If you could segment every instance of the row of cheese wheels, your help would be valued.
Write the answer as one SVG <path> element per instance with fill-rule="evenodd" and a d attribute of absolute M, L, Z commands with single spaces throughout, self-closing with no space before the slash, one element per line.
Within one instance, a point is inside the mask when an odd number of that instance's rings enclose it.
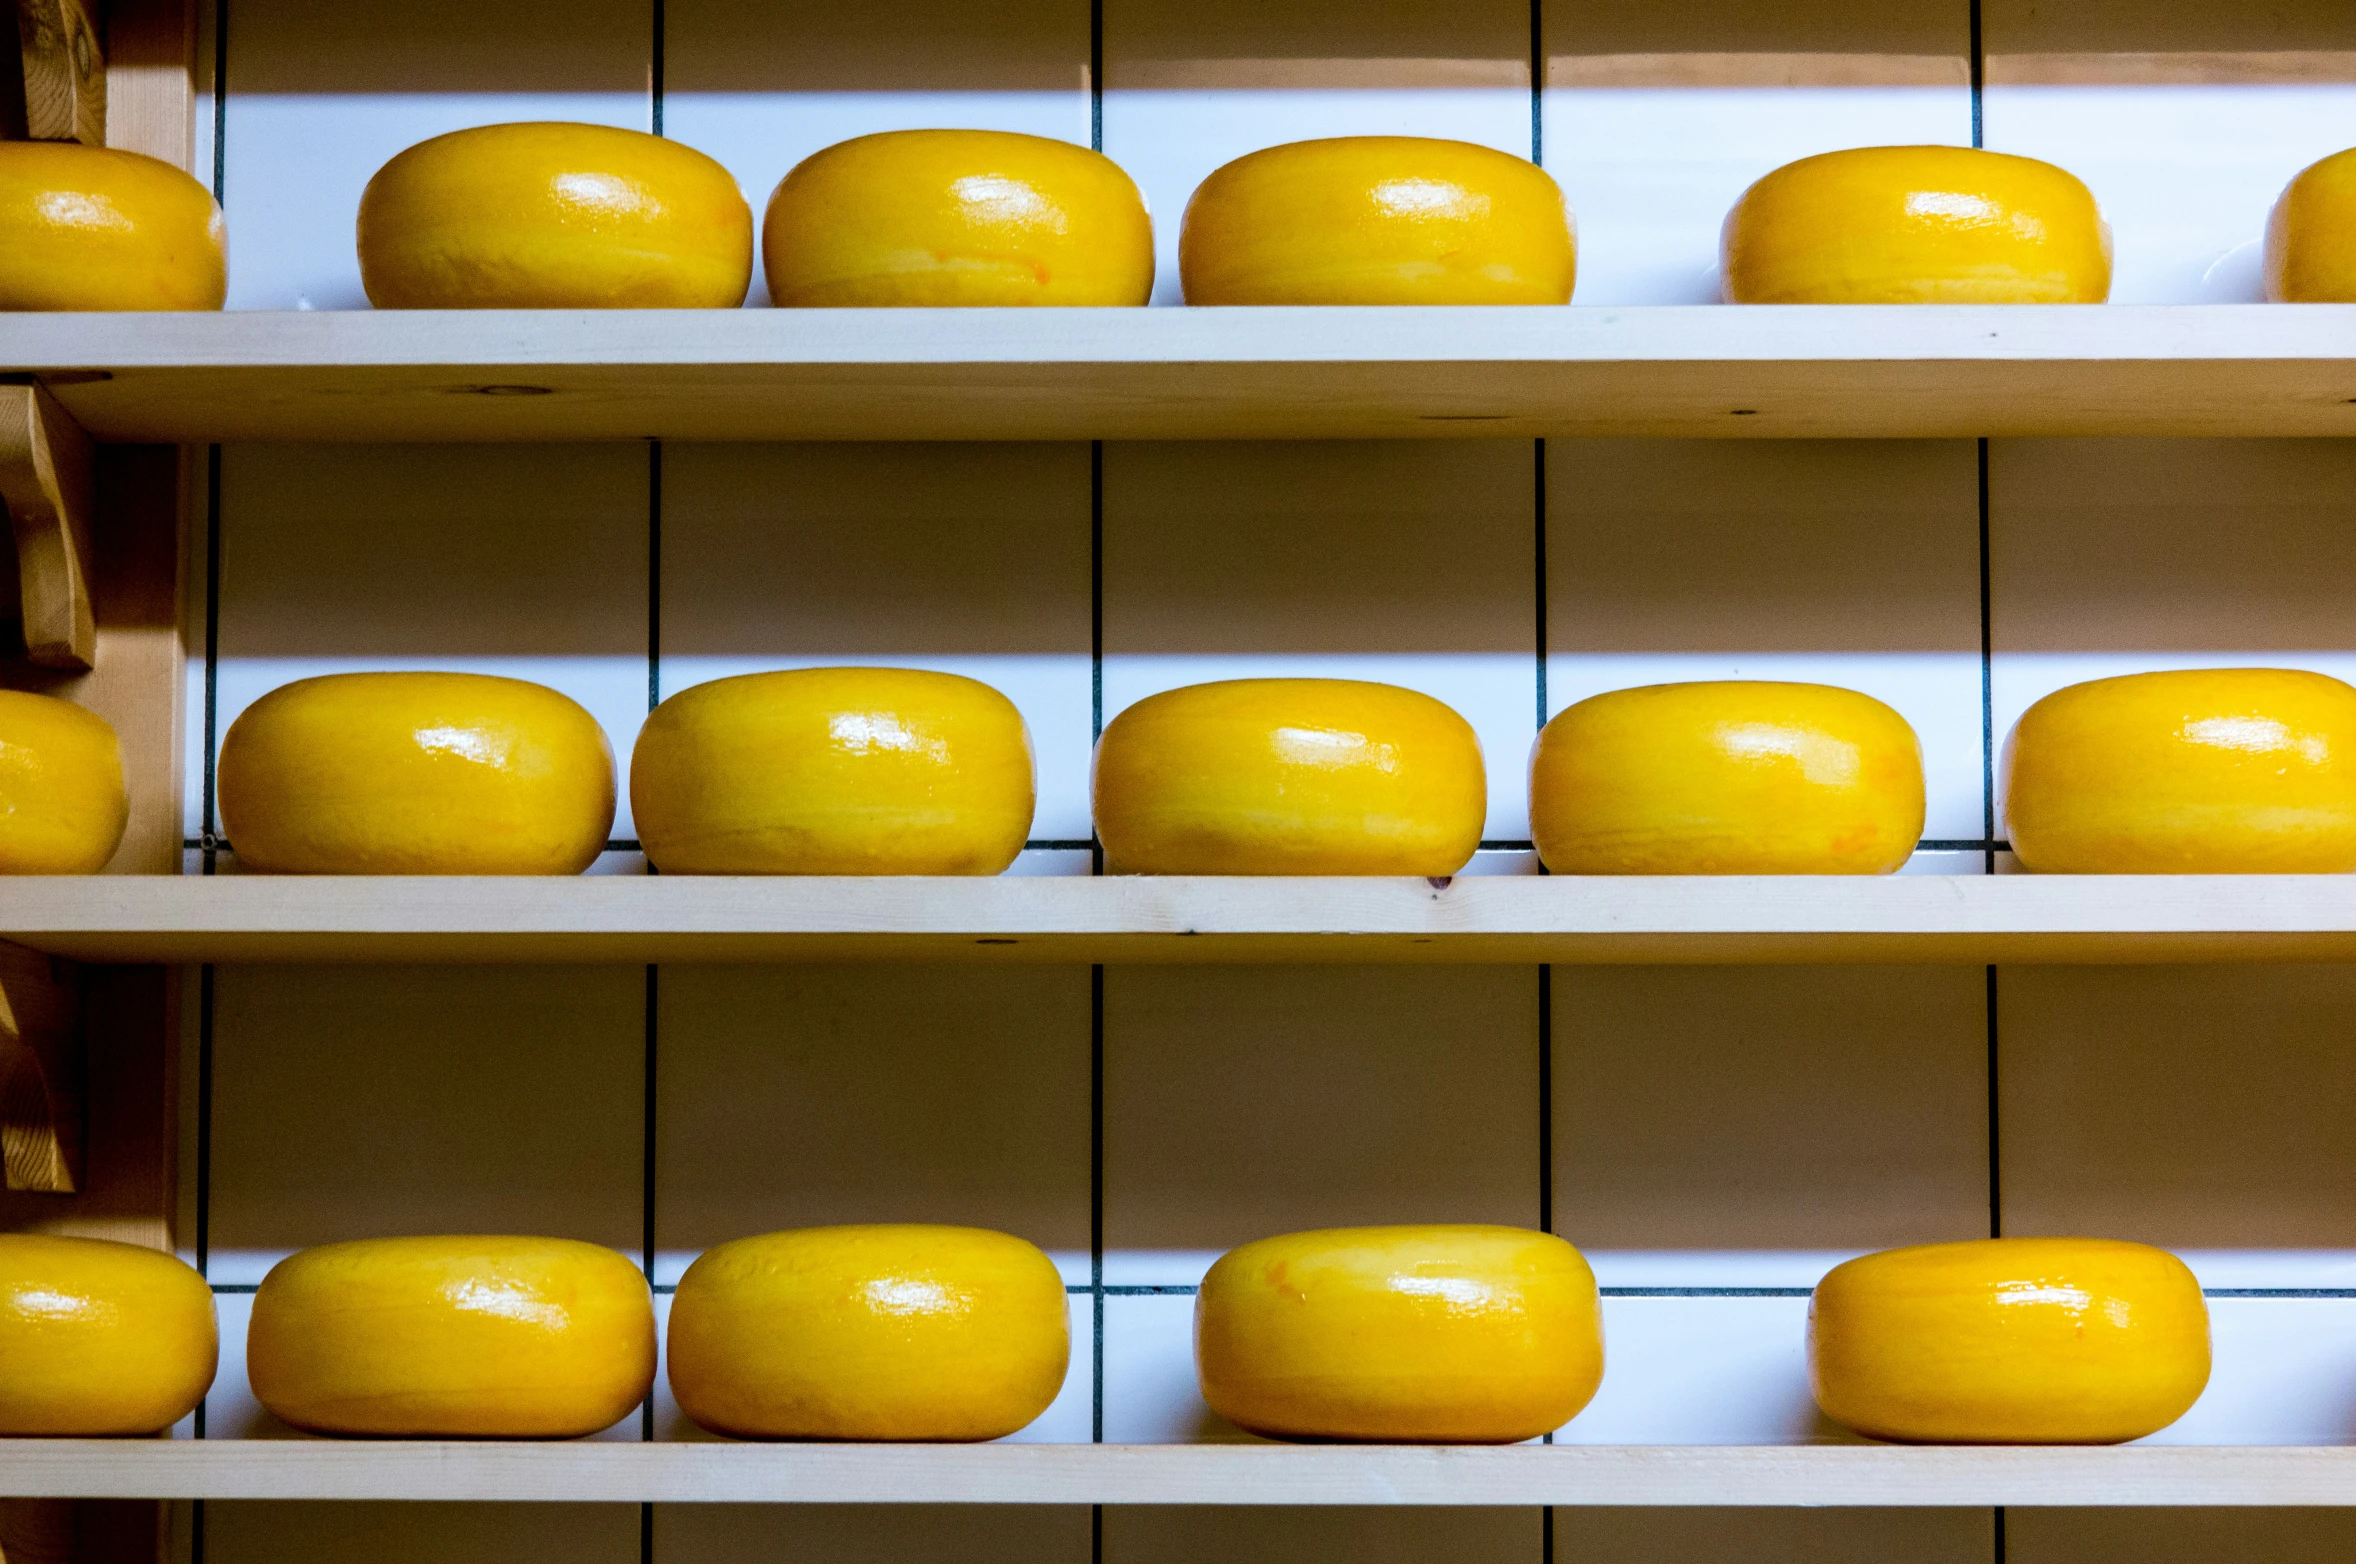
<path fill-rule="evenodd" d="M 645 721 L 632 756 L 631 797 L 641 845 L 659 871 L 678 874 L 998 874 L 1023 850 L 1034 814 L 1034 762 L 1026 723 L 1001 692 L 956 674 L 889 668 L 817 668 L 720 678 L 669 697 Z M 616 803 L 612 750 L 589 712 L 546 686 L 488 675 L 412 672 L 329 675 L 276 688 L 236 719 L 218 755 L 217 802 L 241 866 L 263 872 L 370 874 L 579 874 L 605 849 Z M 1113 873 L 1450 876 L 1479 846 L 1488 800 L 1481 745 L 1468 722 L 1431 696 L 1385 684 L 1329 679 L 1247 679 L 1188 686 L 1147 697 L 1118 714 L 1097 744 L 1093 783 L 1096 834 Z M 1535 847 L 1562 874 L 1870 874 L 1896 871 L 1916 849 L 1926 814 L 1921 746 L 1903 716 L 1862 692 L 1814 684 L 1727 680 L 1628 688 L 1577 702 L 1545 725 L 1531 752 L 1529 799 Z M 2227 668 L 2142 673 L 2065 687 L 2028 708 L 2005 745 L 2001 771 L 2011 846 L 2025 868 L 2079 874 L 2356 871 L 2356 688 L 2313 671 Z M 98 716 L 51 697 L 0 691 L 0 873 L 91 873 L 109 859 L 128 815 L 115 734 Z"/>
<path fill-rule="evenodd" d="M 753 216 L 731 175 L 713 159 L 673 141 L 608 126 L 528 122 L 456 131 L 401 152 L 369 182 L 357 216 L 358 253 L 367 297 L 382 308 L 738 307 L 753 267 Z M 781 306 L 1145 305 L 1156 272 L 1151 218 L 1136 184 L 1107 157 L 1062 141 L 1003 132 L 918 129 L 865 136 L 824 149 L 792 168 L 769 200 L 760 241 L 770 297 Z M 1184 298 L 1197 305 L 1566 304 L 1575 287 L 1576 229 L 1559 187 L 1533 163 L 1471 143 L 1412 137 L 1343 137 L 1253 152 L 1214 171 L 1188 201 L 1178 246 Z M 1956 146 L 1851 148 L 1778 168 L 1749 189 L 1727 217 L 1720 246 L 1724 297 L 1736 303 L 2096 303 L 2109 297 L 2112 237 L 2088 188 L 2065 170 L 2028 158 Z M 0 309 L 219 309 L 227 292 L 220 210 L 195 180 L 161 162 L 121 151 L 24 142 L 0 145 Z M 2356 149 L 2312 165 L 2282 193 L 2267 232 L 2269 297 L 2290 301 L 2356 301 Z"/>
<path fill-rule="evenodd" d="M 1201 1283 L 1193 1322 L 1198 1375 L 1207 1405 L 1243 1429 L 1277 1438 L 1512 1443 L 1563 1426 L 1589 1404 L 1605 1374 L 1600 1294 L 1585 1257 L 1560 1237 L 1507 1226 L 1330 1229 L 1262 1239 L 1225 1254 Z M 710 1432 L 757 1439 L 986 1440 L 1017 1432 L 1046 1411 L 1067 1378 L 1070 1313 L 1066 1286 L 1048 1256 L 1016 1236 L 959 1226 L 878 1225 L 797 1230 L 723 1243 L 697 1258 L 678 1284 L 669 1320 L 667 1376 L 681 1411 Z M 292 1427 L 345 1436 L 571 1438 L 609 1428 L 645 1400 L 657 1374 L 656 1322 L 646 1278 L 614 1250 L 563 1238 L 417 1237 L 336 1243 L 298 1252 L 272 1269 L 256 1293 L 246 1341 L 249 1384 L 260 1403 Z M 2207 1306 L 2193 1274 L 2167 1251 L 2114 1240 L 2029 1238 L 1926 1245 L 1868 1255 L 1835 1267 L 1816 1288 L 1807 1323 L 1811 1380 L 1825 1415 L 1871 1438 L 1940 1443 L 2111 1443 L 2157 1432 L 2195 1404 L 2211 1372 Z M 210 1288 L 171 1255 L 98 1240 L 0 1236 L 0 1435 L 136 1435 L 167 1427 L 194 1408 L 214 1379 L 218 1333 Z"/>

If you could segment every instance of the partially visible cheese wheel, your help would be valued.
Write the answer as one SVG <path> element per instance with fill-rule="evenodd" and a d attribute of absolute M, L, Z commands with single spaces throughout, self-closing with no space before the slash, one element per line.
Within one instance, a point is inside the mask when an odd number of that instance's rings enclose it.
<path fill-rule="evenodd" d="M 66 700 L 30 693 L 0 691 L 0 874 L 90 874 L 104 867 L 118 847 L 128 821 L 128 797 L 117 734 L 103 718 Z"/>
<path fill-rule="evenodd" d="M 0 140 L 0 311 L 210 311 L 222 308 L 228 287 L 223 213 L 207 189 L 189 174 L 159 159 L 128 151 L 61 142 Z"/>
<path fill-rule="evenodd" d="M 2025 869 L 2069 873 L 2345 873 L 2356 869 L 2356 688 L 2328 676 L 2299 670 L 2247 668 L 2162 671 L 2091 681 L 2058 690 L 2033 704 L 2018 721 L 2001 756 L 2002 805 L 2011 846 Z"/>
<path fill-rule="evenodd" d="M 139 1436 L 162 1431 L 193 1411 L 213 1382 L 217 1361 L 216 1314 L 210 1289 L 197 1271 L 169 1254 L 120 1242 L 18 1233 L 0 1235 L 0 1437 Z"/>

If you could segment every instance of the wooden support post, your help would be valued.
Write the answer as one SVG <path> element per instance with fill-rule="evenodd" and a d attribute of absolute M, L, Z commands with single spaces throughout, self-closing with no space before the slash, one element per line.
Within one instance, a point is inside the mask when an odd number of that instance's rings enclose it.
<path fill-rule="evenodd" d="M 16 0 L 17 30 L 21 60 L 26 136 L 32 140 L 75 141 L 92 146 L 106 145 L 107 83 L 99 32 L 83 0 Z"/>
<path fill-rule="evenodd" d="M 5 1168 L 5 1187 L 14 1193 L 75 1194 L 82 1188 L 85 1099 L 85 1059 L 78 976 L 70 965 L 18 946 L 0 943 L 0 1162 Z"/>
<path fill-rule="evenodd" d="M 14 533 L 22 606 L 23 633 L 29 660 L 40 667 L 85 670 L 94 666 L 98 636 L 90 598 L 92 560 L 90 536 L 94 503 L 94 449 L 82 428 L 39 385 L 0 385 L 0 502 L 5 504 Z"/>

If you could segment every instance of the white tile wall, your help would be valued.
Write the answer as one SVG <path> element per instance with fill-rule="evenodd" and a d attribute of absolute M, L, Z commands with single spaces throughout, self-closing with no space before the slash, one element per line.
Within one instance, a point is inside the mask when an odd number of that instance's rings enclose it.
<path fill-rule="evenodd" d="M 1799 1337 L 1807 1286 L 1849 1252 L 1986 1231 L 2105 1231 L 2188 1247 L 2210 1288 L 2356 1292 L 2347 969 L 2005 969 L 1992 1027 L 1983 969 L 1609 970 L 1529 969 L 1111 969 L 989 972 L 668 969 L 620 971 L 222 969 L 203 1023 L 213 1075 L 200 1225 L 191 1101 L 184 1248 L 234 1289 L 298 1244 L 383 1232 L 510 1227 L 654 1250 L 660 1284 L 712 1241 L 798 1223 L 929 1218 L 1004 1226 L 1048 1247 L 1073 1286 L 1074 1374 L 1029 1439 L 1236 1438 L 1194 1392 L 1190 1289 L 1224 1246 L 1274 1230 L 1354 1221 L 1541 1219 L 1590 1249 L 1607 1297 L 1610 1375 L 1563 1442 L 1836 1440 L 1808 1403 Z M 1098 490 L 1086 446 L 228 449 L 221 457 L 217 658 L 191 667 L 188 834 L 202 835 L 209 672 L 216 739 L 246 702 L 288 677 L 343 668 L 462 667 L 542 679 L 589 705 L 625 760 L 650 692 L 753 669 L 873 661 L 971 673 L 1015 698 L 1039 746 L 1038 843 L 1082 843 L 1095 720 L 1171 684 L 1248 673 L 1340 673 L 1426 688 L 1474 720 L 1492 772 L 1484 872 L 1531 872 L 1521 773 L 1540 714 L 1627 683 L 1702 677 L 1792 677 L 1855 685 L 1897 705 L 1923 736 L 1932 802 L 1916 872 L 1979 873 L 1988 808 L 1982 735 L 2058 684 L 2119 670 L 2261 659 L 2356 676 L 2354 459 L 2336 443 L 2008 441 L 1951 443 L 1595 443 L 1526 444 L 1107 446 Z M 1543 150 L 1582 218 L 1581 305 L 1709 300 L 1721 215 L 1746 182 L 1789 158 L 1847 145 L 1971 139 L 1966 3 L 1524 0 L 1103 0 L 1102 137 L 1152 201 L 1171 305 L 1179 214 L 1196 179 L 1239 152 L 1306 135 L 1411 131 L 1530 150 L 1533 10 L 1544 64 Z M 893 7 L 665 0 L 660 103 L 645 0 L 339 7 L 233 0 L 222 150 L 237 308 L 355 307 L 351 219 L 366 176 L 409 141 L 470 123 L 568 116 L 662 129 L 724 160 L 755 204 L 808 151 L 871 129 L 960 124 L 1090 139 L 1091 15 L 1082 0 L 910 0 Z M 1988 144 L 2057 159 L 2093 182 L 2118 229 L 2120 299 L 2247 298 L 2256 225 L 2290 171 L 2356 138 L 2350 14 L 2334 0 L 2268 6 L 1985 0 Z M 1122 1511 L 885 1508 L 674 1507 L 644 1533 L 662 1559 L 1518 1559 L 1550 1557 L 1538 1512 Z M 1551 1557 L 1584 1561 L 2340 1559 L 2356 1526 L 2345 1515 L 1601 1510 L 1554 1515 Z M 648 1558 L 632 1507 L 210 1505 L 210 1560 Z M 2218 1297 L 2213 1389 L 2166 1441 L 2356 1440 L 2356 1297 Z M 278 1433 L 242 1389 L 243 1293 L 231 1291 L 207 1436 Z M 1031 850 L 1016 872 L 1088 873 L 1084 847 Z M 1092 1057 L 1102 1057 L 1103 1159 L 1090 1163 Z M 659 1395 L 656 1437 L 700 1437 Z"/>

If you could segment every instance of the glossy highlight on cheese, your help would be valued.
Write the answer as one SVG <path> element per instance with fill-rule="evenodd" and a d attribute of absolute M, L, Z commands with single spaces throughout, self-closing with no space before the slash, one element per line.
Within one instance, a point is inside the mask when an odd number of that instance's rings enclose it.
<path fill-rule="evenodd" d="M 1143 196 L 1126 172 L 1100 153 L 1060 140 L 995 130 L 906 130 L 862 136 L 823 149 L 792 168 L 771 196 L 763 226 L 764 264 L 772 302 L 785 307 L 1144 306 L 1155 276 L 1152 229 Z"/>
<path fill-rule="evenodd" d="M 2278 303 L 2356 303 L 2356 148 L 2324 158 L 2305 169 L 2288 184 L 2271 211 L 2265 239 L 2264 266 L 2267 298 Z"/>
<path fill-rule="evenodd" d="M 1581 1253 L 1559 1237 L 1520 1228 L 1469 1225 L 1377 1227 L 1312 1231 L 1262 1239 L 1228 1252 L 1206 1274 L 1195 1304 L 1195 1351 L 1202 1392 L 1211 1409 L 1248 1431 L 1281 1438 L 1414 1442 L 1507 1443 L 1533 1438 L 1571 1420 L 1592 1398 L 1604 1373 L 1600 1304 L 1593 1273 Z"/>
<path fill-rule="evenodd" d="M 282 685 L 248 707 L 231 726 L 218 756 L 217 789 L 222 818 L 242 867 L 269 873 L 577 875 L 602 851 L 614 817 L 615 787 L 611 749 L 590 713 L 559 692 L 520 680 L 464 673 L 400 672 L 329 675 Z"/>
<path fill-rule="evenodd" d="M 2050 694 L 2026 710 L 2003 747 L 2001 796 L 2010 844 L 2025 869 L 2067 873 L 2345 873 L 2356 869 L 2356 688 L 2324 675 L 2285 668 L 2160 671 L 2086 682 Z"/>
<path fill-rule="evenodd" d="M 410 147 L 381 168 L 363 192 L 357 234 L 362 280 L 370 302 L 383 309 L 732 308 L 742 305 L 752 276 L 751 210 L 731 175 L 718 162 L 676 141 L 611 126 L 537 121 L 453 131 Z"/>
<path fill-rule="evenodd" d="M 137 153 L 70 143 L 15 140 L 0 142 L 0 311 L 196 311 L 221 309 L 227 287 L 225 229 L 220 209 L 204 186 L 172 164 Z"/>
<path fill-rule="evenodd" d="M 1920 838 L 1925 814 L 1924 774 L 1918 736 L 1897 712 L 1866 694 L 1830 686 L 1764 681 L 1721 681 L 1648 686 L 1605 693 L 1568 707 L 1547 724 L 1532 751 L 1530 800 L 1533 835 L 1543 862 L 1556 874 L 1887 874 L 1905 864 Z"/>
<path fill-rule="evenodd" d="M 1180 238 L 1183 293 L 1189 305 L 1558 305 L 1570 302 L 1576 273 L 1576 233 L 1562 192 L 1549 175 L 1525 159 L 1473 143 L 1419 137 L 1363 136 L 1303 141 L 1250 153 L 1213 171 L 1189 200 Z"/>
<path fill-rule="evenodd" d="M 1394 686 L 1360 681 L 1276 678 L 1210 682 L 1155 694 L 1123 710 L 1107 725 L 1097 748 L 1093 778 L 1094 816 L 1110 873 L 1207 875 L 1453 875 L 1478 847 L 1486 810 L 1486 782 L 1478 740 L 1461 715 L 1429 696 Z"/>
<path fill-rule="evenodd" d="M 255 1296 L 247 1341 L 248 1376 L 256 1398 L 282 1422 L 319 1433 L 411 1437 L 571 1438 L 605 1430 L 638 1406 L 653 1385 L 657 1339 L 650 1291 L 639 1269 L 610 1248 L 567 1239 L 467 1236 L 386 1238 L 329 1244 L 300 1251 L 272 1268 Z"/>
<path fill-rule="evenodd" d="M 1000 691 L 961 676 L 912 669 L 828 668 L 745 675 L 697 685 L 665 700 L 642 727 L 630 768 L 633 817 L 649 859 L 666 874 L 993 875 L 1011 865 L 1028 836 L 1035 803 L 1034 761 L 1028 731 L 1018 710 Z"/>
<path fill-rule="evenodd" d="M 2060 304 L 2104 302 L 2111 284 L 2111 235 L 2090 191 L 2073 174 L 2035 159 L 1963 147 L 1902 146 L 1851 149 L 1808 157 L 1775 170 L 1749 188 L 1724 221 L 1721 244 L 1723 292 L 1729 303 L 1840 304 Z"/>
<path fill-rule="evenodd" d="M 1863 1256 L 1834 1268 L 1816 1288 L 1809 1309 L 1808 1348 L 1814 1396 L 1827 1417 L 1871 1438 L 1924 1443 L 2114 1443 L 2144 1437 L 2176 1421 L 2198 1400 L 2210 1373 L 2209 1322 L 2200 1286 L 2187 1266 L 2165 1250 L 2111 1239 L 2007 1238 L 1917 1246 Z"/>
<path fill-rule="evenodd" d="M 128 820 L 128 799 L 117 734 L 102 717 L 62 699 L 30 693 L 0 690 L 0 874 L 93 874 L 105 866 L 119 845 Z"/>
<path fill-rule="evenodd" d="M 202 1276 L 172 1255 L 121 1242 L 23 1234 L 0 1234 L 0 1437 L 141 1436 L 164 1430 L 193 1410 L 213 1382 L 217 1363 L 217 1327 L 212 1295 Z"/>
<path fill-rule="evenodd" d="M 974 1441 L 1000 1438 L 1030 1424 L 1052 1403 L 1066 1376 L 1070 1350 L 1069 1308 L 1061 1275 L 1040 1249 L 1009 1234 L 956 1226 L 882 1224 L 787 1231 L 723 1243 L 703 1253 L 682 1276 L 671 1308 L 667 1360 L 670 1385 L 683 1411 L 707 1431 L 747 1438 L 897 1441 Z"/>

